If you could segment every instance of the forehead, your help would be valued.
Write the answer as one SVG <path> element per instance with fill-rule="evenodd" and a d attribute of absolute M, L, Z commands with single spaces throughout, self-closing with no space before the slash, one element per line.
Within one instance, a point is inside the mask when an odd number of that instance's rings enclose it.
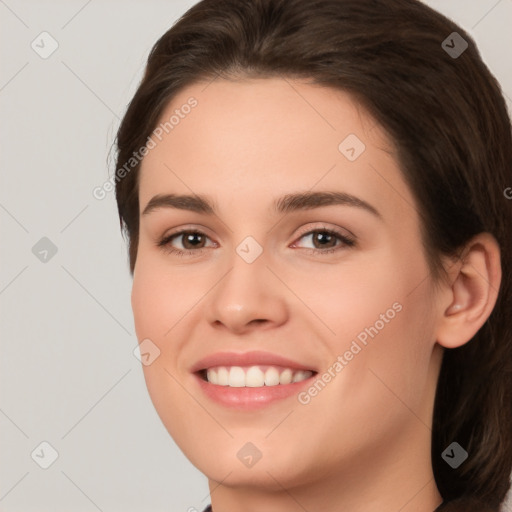
<path fill-rule="evenodd" d="M 264 198 L 298 190 L 334 189 L 361 196 L 377 205 L 392 201 L 399 215 L 411 207 L 412 198 L 403 180 L 395 157 L 393 145 L 382 129 L 350 95 L 342 91 L 289 79 L 273 79 L 220 80 L 194 84 L 180 91 L 165 108 L 152 138 L 155 144 L 142 161 L 139 191 L 141 211 L 154 194 L 171 192 L 209 194 L 223 202 L 241 198 L 241 204 L 261 204 Z"/>

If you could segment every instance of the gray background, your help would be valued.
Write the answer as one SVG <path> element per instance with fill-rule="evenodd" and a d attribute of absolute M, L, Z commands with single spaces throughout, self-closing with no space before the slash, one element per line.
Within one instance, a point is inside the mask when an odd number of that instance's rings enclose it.
<path fill-rule="evenodd" d="M 120 233 L 113 192 L 100 202 L 91 195 L 94 187 L 101 185 L 113 172 L 113 161 L 107 161 L 120 119 L 139 82 L 150 47 L 196 0 L 152 1 L 76 0 L 68 1 L 0 0 L 0 127 L 2 184 L 0 188 L 1 253 L 0 300 L 2 315 L 0 375 L 0 512 L 63 511 L 187 511 L 191 506 L 201 511 L 209 501 L 207 479 L 187 461 L 163 427 L 148 396 L 140 363 L 132 353 L 137 345 L 130 303 L 131 282 L 126 249 Z M 474 37 L 488 66 L 500 81 L 512 109 L 512 71 L 510 51 L 512 47 L 512 0 L 427 0 L 428 4 L 452 18 Z M 51 40 L 38 37 L 45 30 L 59 43 L 56 51 L 44 60 L 30 45 L 35 39 L 39 52 L 51 50 Z M 46 470 L 39 465 L 51 462 L 50 450 L 40 443 L 49 442 L 59 456 Z M 43 237 L 47 237 L 58 251 L 53 255 Z"/>

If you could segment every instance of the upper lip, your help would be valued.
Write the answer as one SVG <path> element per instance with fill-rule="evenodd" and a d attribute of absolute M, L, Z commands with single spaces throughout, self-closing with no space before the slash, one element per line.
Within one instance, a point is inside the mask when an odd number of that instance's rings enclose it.
<path fill-rule="evenodd" d="M 191 368 L 190 372 L 196 372 L 213 367 L 224 366 L 246 366 L 269 365 L 281 366 L 295 370 L 309 370 L 314 371 L 311 366 L 305 365 L 279 355 L 267 352 L 257 351 L 251 351 L 242 353 L 230 352 L 218 352 L 205 357 L 196 362 Z"/>

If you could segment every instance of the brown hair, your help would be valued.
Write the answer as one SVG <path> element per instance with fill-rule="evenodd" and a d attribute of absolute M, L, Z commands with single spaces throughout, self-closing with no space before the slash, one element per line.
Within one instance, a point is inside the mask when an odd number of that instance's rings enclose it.
<path fill-rule="evenodd" d="M 121 168 L 151 135 L 165 107 L 178 91 L 197 81 L 225 77 L 280 77 L 303 78 L 348 92 L 385 128 L 397 147 L 399 165 L 414 196 L 421 216 L 424 247 L 435 279 L 442 275 L 441 254 L 454 255 L 475 233 L 490 232 L 500 244 L 503 277 L 497 303 L 489 319 L 470 342 L 459 348 L 445 351 L 435 400 L 432 439 L 432 462 L 438 487 L 446 502 L 461 497 L 476 498 L 497 509 L 507 493 L 512 462 L 512 203 L 503 192 L 512 182 L 512 142 L 510 121 L 499 84 L 482 61 L 473 39 L 456 24 L 417 0 L 203 0 L 190 9 L 152 48 L 143 79 L 124 116 L 117 137 L 117 169 Z M 139 222 L 138 179 L 140 165 L 136 165 L 124 178 L 116 180 L 116 195 L 122 231 L 129 237 L 130 270 L 133 275 L 137 254 Z M 470 454 L 466 461 L 454 470 L 440 457 L 443 450 L 455 440 Z M 453 31 L 469 44 L 460 56 L 450 55 L 442 41 L 454 47 Z"/>

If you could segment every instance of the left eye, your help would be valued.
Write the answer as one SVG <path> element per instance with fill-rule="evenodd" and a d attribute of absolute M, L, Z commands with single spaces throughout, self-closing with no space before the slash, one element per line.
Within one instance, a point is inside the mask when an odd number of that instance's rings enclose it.
<path fill-rule="evenodd" d="M 192 230 L 184 230 L 170 235 L 159 241 L 157 245 L 164 248 L 167 252 L 181 256 L 187 255 L 200 254 L 205 247 L 204 242 L 208 238 L 203 232 Z M 341 249 L 344 247 L 351 247 L 355 245 L 355 241 L 353 238 L 333 230 L 325 229 L 315 229 L 301 235 L 298 240 L 308 237 L 311 237 L 314 245 L 318 243 L 320 248 L 304 248 L 314 253 L 320 253 L 324 254 L 333 252 Z M 181 244 L 183 248 L 177 248 L 173 246 L 174 239 L 181 239 Z M 334 246 L 330 245 L 334 241 Z"/>
<path fill-rule="evenodd" d="M 316 253 L 331 253 L 342 248 L 345 246 L 351 247 L 355 244 L 355 240 L 353 238 L 333 230 L 324 228 L 322 229 L 318 229 L 312 230 L 300 236 L 299 240 L 306 237 L 310 237 L 314 245 L 319 244 L 320 250 L 316 247 L 310 250 Z M 328 245 L 332 242 L 336 245 Z M 341 241 L 341 243 L 336 243 L 337 241 Z"/>

